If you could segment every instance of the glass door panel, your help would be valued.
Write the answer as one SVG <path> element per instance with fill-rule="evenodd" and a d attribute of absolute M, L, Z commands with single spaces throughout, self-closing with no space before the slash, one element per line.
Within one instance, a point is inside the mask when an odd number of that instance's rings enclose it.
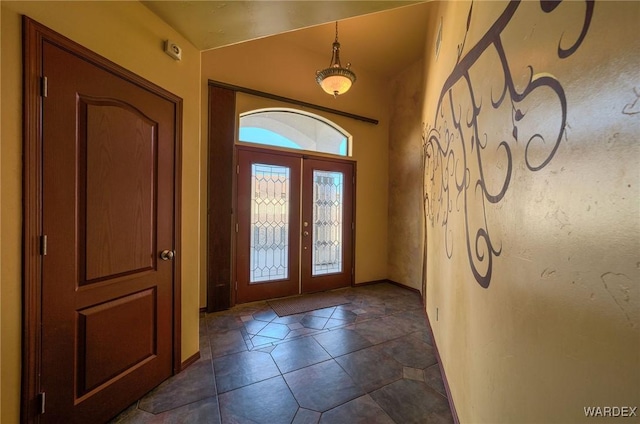
<path fill-rule="evenodd" d="M 342 249 L 344 185 L 344 174 L 340 172 L 313 170 L 313 215 L 312 220 L 313 226 L 312 263 L 312 276 L 323 275 L 343 272 L 343 266 Z"/>
<path fill-rule="evenodd" d="M 256 284 L 289 278 L 289 217 L 290 201 L 289 196 L 290 190 L 291 168 L 269 164 L 251 163 L 251 195 L 250 268 L 250 284 Z"/>
<path fill-rule="evenodd" d="M 236 255 L 237 303 L 241 303 L 271 298 L 288 296 L 299 293 L 300 193 L 300 157 L 238 148 L 237 227 Z"/>
<path fill-rule="evenodd" d="M 351 286 L 353 272 L 353 216 L 354 166 L 351 162 L 320 159 L 303 159 L 303 194 L 302 198 L 303 222 L 301 265 L 301 292 L 306 293 Z"/>

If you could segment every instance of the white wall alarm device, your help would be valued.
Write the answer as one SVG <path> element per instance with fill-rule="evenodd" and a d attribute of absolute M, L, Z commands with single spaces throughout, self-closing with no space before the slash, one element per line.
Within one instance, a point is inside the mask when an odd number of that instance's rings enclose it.
<path fill-rule="evenodd" d="M 164 49 L 165 53 L 166 53 L 174 59 L 179 61 L 181 60 L 182 50 L 176 43 L 170 40 L 166 40 L 164 44 Z"/>

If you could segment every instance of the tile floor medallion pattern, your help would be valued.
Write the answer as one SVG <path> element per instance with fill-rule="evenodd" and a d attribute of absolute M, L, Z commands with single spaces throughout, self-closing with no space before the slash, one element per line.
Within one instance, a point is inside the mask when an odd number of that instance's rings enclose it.
<path fill-rule="evenodd" d="M 364 423 L 370 424 L 449 423 L 453 420 L 419 295 L 412 291 L 386 283 L 339 290 L 351 303 L 279 318 L 265 301 L 239 305 L 227 311 L 200 315 L 200 359 L 181 373 L 167 380 L 111 421 L 120 424 L 138 423 L 233 424 L 263 423 L 268 424 L 341 424 Z"/>

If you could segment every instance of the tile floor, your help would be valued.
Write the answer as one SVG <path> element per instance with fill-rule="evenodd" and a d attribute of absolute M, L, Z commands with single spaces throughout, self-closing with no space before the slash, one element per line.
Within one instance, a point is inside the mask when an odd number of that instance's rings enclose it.
<path fill-rule="evenodd" d="M 320 423 L 340 424 L 363 423 L 449 423 L 453 422 L 436 358 L 419 297 L 415 292 L 385 283 L 341 290 L 350 303 L 297 315 L 278 317 L 265 301 L 236 306 L 228 311 L 202 315 L 200 321 L 200 359 L 184 371 L 166 381 L 114 419 L 111 423 L 246 423 L 285 424 Z"/>

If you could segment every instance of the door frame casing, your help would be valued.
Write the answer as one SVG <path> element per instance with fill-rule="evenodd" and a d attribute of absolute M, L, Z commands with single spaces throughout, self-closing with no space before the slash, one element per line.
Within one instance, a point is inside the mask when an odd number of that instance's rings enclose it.
<path fill-rule="evenodd" d="M 181 238 L 182 160 L 182 99 L 175 95 L 24 15 L 23 18 L 23 210 L 22 260 L 23 300 L 21 422 L 38 422 L 39 374 L 41 363 L 41 319 L 42 268 L 41 243 L 43 210 L 42 197 L 42 149 L 43 145 L 42 134 L 43 127 L 42 106 L 42 47 L 45 40 L 80 57 L 93 65 L 113 74 L 174 104 L 175 110 L 174 159 L 173 244 L 177 254 L 174 260 L 173 277 L 173 301 L 172 372 L 176 375 L 181 369 Z"/>

